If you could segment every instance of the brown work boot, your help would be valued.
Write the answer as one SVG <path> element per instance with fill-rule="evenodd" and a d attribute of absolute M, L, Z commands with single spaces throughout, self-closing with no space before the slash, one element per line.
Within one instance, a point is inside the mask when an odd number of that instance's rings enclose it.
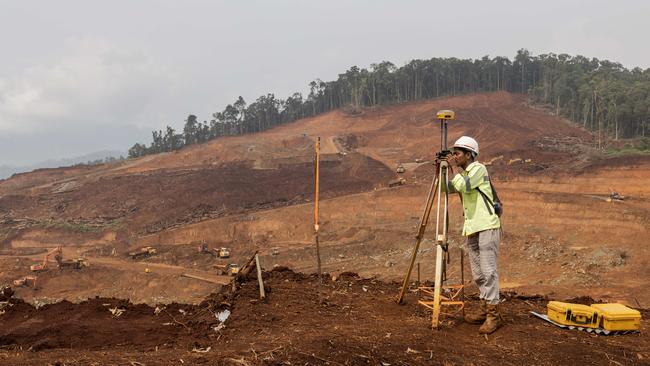
<path fill-rule="evenodd" d="M 487 314 L 486 319 L 482 326 L 478 329 L 480 334 L 490 334 L 496 331 L 502 324 L 502 319 L 498 309 L 498 305 L 487 304 Z"/>
<path fill-rule="evenodd" d="M 480 308 L 473 312 L 466 312 L 464 318 L 465 322 L 472 324 L 482 324 L 486 320 L 487 310 L 487 303 L 485 299 L 480 299 Z"/>

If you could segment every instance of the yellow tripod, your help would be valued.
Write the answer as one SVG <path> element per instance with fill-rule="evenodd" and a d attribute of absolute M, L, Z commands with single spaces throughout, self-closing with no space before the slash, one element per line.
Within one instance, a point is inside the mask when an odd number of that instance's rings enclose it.
<path fill-rule="evenodd" d="M 455 119 L 455 112 L 448 110 L 437 111 L 436 117 L 440 122 L 442 150 L 437 153 L 437 157 L 441 162 L 432 182 L 416 238 L 416 241 L 407 273 L 404 279 L 400 293 L 397 299 L 398 303 L 402 304 L 405 293 L 408 288 L 410 278 L 421 242 L 424 236 L 434 202 L 437 196 L 436 230 L 436 261 L 434 287 L 419 287 L 419 292 L 424 295 L 419 303 L 432 310 L 432 328 L 438 328 L 442 306 L 453 306 L 457 308 L 455 312 L 464 311 L 464 264 L 463 260 L 464 254 L 461 248 L 460 262 L 461 270 L 461 285 L 443 286 L 443 281 L 446 281 L 446 263 L 449 259 L 448 246 L 448 190 L 443 188 L 443 184 L 447 185 L 447 180 L 449 169 L 448 163 L 441 159 L 450 154 L 447 143 L 447 121 Z"/>

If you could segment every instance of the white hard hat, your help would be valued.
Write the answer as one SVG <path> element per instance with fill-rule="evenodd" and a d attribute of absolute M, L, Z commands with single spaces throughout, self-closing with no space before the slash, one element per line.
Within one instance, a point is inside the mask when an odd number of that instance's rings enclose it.
<path fill-rule="evenodd" d="M 456 147 L 465 149 L 469 150 L 473 152 L 477 155 L 479 154 L 479 148 L 478 144 L 476 140 L 470 137 L 466 136 L 462 136 L 454 143 L 453 147 Z"/>

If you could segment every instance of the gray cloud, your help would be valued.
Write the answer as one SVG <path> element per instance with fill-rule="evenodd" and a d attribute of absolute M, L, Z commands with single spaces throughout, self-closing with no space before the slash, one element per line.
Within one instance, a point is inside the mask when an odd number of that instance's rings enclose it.
<path fill-rule="evenodd" d="M 76 38 L 65 41 L 64 51 L 65 56 L 47 65 L 32 66 L 15 75 L 0 79 L 0 133 L 11 134 L 22 134 L 42 130 L 90 124 L 124 123 L 125 119 L 134 124 L 140 123 L 154 112 L 157 105 L 163 104 L 170 95 L 168 91 L 177 87 L 170 72 L 146 55 L 135 51 L 121 49 L 102 39 L 90 38 Z"/>
<path fill-rule="evenodd" d="M 650 50 L 645 46 L 645 23 L 650 16 L 650 3 L 628 0 L 616 2 L 597 0 L 591 2 L 550 0 L 536 7 L 515 0 L 440 2 L 412 0 L 400 2 L 376 0 L 344 1 L 184 1 L 158 0 L 95 2 L 76 0 L 18 2 L 0 0 L 0 42 L 3 46 L 3 56 L 0 60 L 0 153 L 0 164 L 15 164 L 82 154 L 101 149 L 124 149 L 136 142 L 149 142 L 151 129 L 160 129 L 168 124 L 180 129 L 187 114 L 193 113 L 205 120 L 241 95 L 249 102 L 260 95 L 271 92 L 282 98 L 295 91 L 305 92 L 310 81 L 316 78 L 331 80 L 354 64 L 366 68 L 370 63 L 388 60 L 399 65 L 413 58 L 452 57 L 513 56 L 518 48 L 527 48 L 534 54 L 549 52 L 579 54 L 622 62 L 627 67 L 650 67 Z"/>

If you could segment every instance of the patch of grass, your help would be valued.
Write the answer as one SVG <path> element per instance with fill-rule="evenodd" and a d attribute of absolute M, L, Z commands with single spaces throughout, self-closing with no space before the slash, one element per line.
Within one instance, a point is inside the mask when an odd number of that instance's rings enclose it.
<path fill-rule="evenodd" d="M 650 138 L 644 138 L 634 142 L 628 143 L 621 147 L 609 147 L 604 151 L 605 155 L 615 157 L 630 155 L 650 155 Z"/>
<path fill-rule="evenodd" d="M 103 226 L 107 229 L 116 230 L 121 229 L 126 227 L 126 226 L 123 219 L 121 218 L 119 218 L 111 221 L 105 225 Z"/>
<path fill-rule="evenodd" d="M 609 148 L 604 151 L 605 155 L 615 157 L 631 155 L 650 155 L 650 150 L 643 150 L 635 148 L 621 148 L 619 149 Z"/>
<path fill-rule="evenodd" d="M 40 222 L 40 226 L 44 228 L 51 228 L 80 233 L 93 233 L 100 232 L 106 229 L 116 230 L 122 227 L 124 222 L 120 219 L 97 223 L 78 222 L 62 220 L 49 220 Z"/>
<path fill-rule="evenodd" d="M 62 229 L 63 230 L 84 233 L 97 232 L 102 228 L 97 226 L 81 223 L 77 223 L 65 221 L 60 221 L 51 221 L 44 223 L 43 227 L 48 228 Z"/>

